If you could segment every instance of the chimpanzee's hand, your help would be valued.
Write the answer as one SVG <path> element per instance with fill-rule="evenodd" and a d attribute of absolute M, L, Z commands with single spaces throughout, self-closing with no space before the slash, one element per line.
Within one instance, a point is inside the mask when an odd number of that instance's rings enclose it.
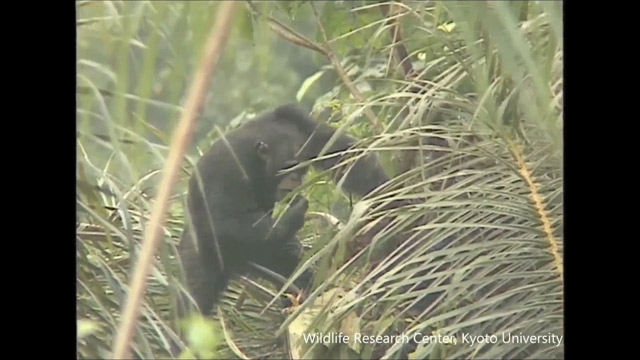
<path fill-rule="evenodd" d="M 291 207 L 295 207 L 298 211 L 306 214 L 306 212 L 308 209 L 308 200 L 301 195 L 296 195 L 296 196 L 292 202 Z"/>
<path fill-rule="evenodd" d="M 287 222 L 289 228 L 296 231 L 300 229 L 304 224 L 305 216 L 308 209 L 308 201 L 302 195 L 297 195 L 293 200 L 283 216 L 282 220 Z"/>

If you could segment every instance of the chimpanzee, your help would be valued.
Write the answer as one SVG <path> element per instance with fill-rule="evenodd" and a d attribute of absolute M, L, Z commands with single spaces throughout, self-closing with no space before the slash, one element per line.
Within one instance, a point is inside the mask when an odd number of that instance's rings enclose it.
<path fill-rule="evenodd" d="M 185 270 L 191 293 L 203 314 L 208 314 L 219 299 L 232 277 L 248 271 L 249 263 L 253 262 L 288 278 L 298 265 L 301 256 L 296 234 L 303 225 L 308 204 L 305 198 L 297 196 L 280 218 L 272 218 L 271 213 L 279 197 L 278 188 L 291 173 L 282 175 L 282 170 L 319 156 L 337 129 L 315 121 L 298 105 L 288 104 L 262 115 L 217 140 L 198 162 L 189 182 L 187 204 L 189 213 L 179 248 L 182 264 Z M 374 154 L 359 158 L 345 177 L 342 189 L 360 196 L 364 196 L 389 179 Z M 331 143 L 324 155 L 341 152 L 353 146 L 357 140 L 347 135 L 338 135 Z M 333 167 L 343 157 L 340 155 L 311 164 L 323 170 Z M 307 273 L 294 282 L 300 289 L 307 286 L 311 276 Z M 302 177 L 307 169 L 302 168 L 294 176 Z"/>

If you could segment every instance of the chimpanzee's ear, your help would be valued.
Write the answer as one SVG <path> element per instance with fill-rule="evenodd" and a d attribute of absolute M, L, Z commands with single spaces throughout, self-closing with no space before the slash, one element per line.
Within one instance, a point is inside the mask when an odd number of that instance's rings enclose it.
<path fill-rule="evenodd" d="M 265 157 L 269 154 L 269 147 L 265 142 L 261 141 L 257 141 L 255 144 L 255 149 L 257 154 L 262 157 L 264 158 Z"/>

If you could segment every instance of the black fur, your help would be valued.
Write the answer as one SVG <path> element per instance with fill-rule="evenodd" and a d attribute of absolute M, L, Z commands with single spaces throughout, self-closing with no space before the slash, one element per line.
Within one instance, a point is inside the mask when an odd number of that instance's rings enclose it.
<path fill-rule="evenodd" d="M 279 221 L 270 216 L 278 195 L 278 185 L 282 179 L 279 172 L 293 163 L 316 158 L 334 134 L 336 129 L 315 121 L 297 105 L 286 105 L 264 114 L 215 142 L 207 153 L 199 160 L 190 180 L 187 202 L 190 221 L 186 222 L 179 249 L 191 293 L 202 313 L 209 314 L 234 275 L 249 271 L 249 262 L 254 262 L 288 278 L 298 265 L 301 255 L 300 245 L 296 238 L 297 231 L 303 226 L 308 201 L 298 196 Z M 346 177 L 343 188 L 362 197 L 389 179 L 374 156 L 360 158 Z M 324 154 L 344 151 L 355 144 L 355 139 L 347 135 L 339 135 Z M 339 156 L 313 164 L 322 169 L 329 169 L 339 161 Z M 294 283 L 304 289 L 312 276 L 307 273 Z"/>

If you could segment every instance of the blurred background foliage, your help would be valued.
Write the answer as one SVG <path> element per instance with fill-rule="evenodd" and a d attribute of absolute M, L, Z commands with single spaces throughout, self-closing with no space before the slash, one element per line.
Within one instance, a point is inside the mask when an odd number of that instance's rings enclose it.
<path fill-rule="evenodd" d="M 275 304 L 263 310 L 280 289 L 252 278 L 234 281 L 216 319 L 178 319 L 174 310 L 177 293 L 184 290 L 175 246 L 183 226 L 184 184 L 180 183 L 165 226 L 166 234 L 152 271 L 132 354 L 138 358 L 170 357 L 171 342 L 189 345 L 179 357 L 292 358 L 563 358 L 563 344 L 419 344 L 413 347 L 400 344 L 302 344 L 302 332 L 331 331 L 372 335 L 407 334 L 482 334 L 521 333 L 531 335 L 563 334 L 562 195 L 562 3 L 550 1 L 449 2 L 431 1 L 379 2 L 375 1 L 243 2 L 197 127 L 181 181 L 189 176 L 191 165 L 218 135 L 243 124 L 257 114 L 286 102 L 301 101 L 316 117 L 363 139 L 362 148 L 378 152 L 394 180 L 383 192 L 359 203 L 339 192 L 327 176 L 309 173 L 300 192 L 310 199 L 309 221 L 299 236 L 308 249 L 303 267 L 316 266 L 318 273 L 311 300 L 287 317 Z M 219 3 L 198 1 L 77 1 L 77 271 L 78 358 L 108 358 L 127 290 L 127 286 L 181 107 Z M 381 211 L 380 204 L 395 199 L 413 199 L 417 204 L 392 211 Z"/>

